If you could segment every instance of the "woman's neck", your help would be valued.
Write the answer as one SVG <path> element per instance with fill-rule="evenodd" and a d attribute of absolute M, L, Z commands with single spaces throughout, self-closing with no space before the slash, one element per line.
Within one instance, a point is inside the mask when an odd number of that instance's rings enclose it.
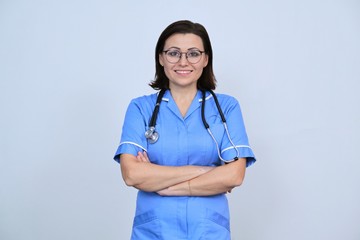
<path fill-rule="evenodd" d="M 189 101 L 191 102 L 196 95 L 197 93 L 197 89 L 175 89 L 171 88 L 170 91 L 172 96 L 175 101 Z"/>
<path fill-rule="evenodd" d="M 192 102 L 197 93 L 197 89 L 171 89 L 170 91 L 173 99 L 178 107 L 182 116 L 185 117 L 186 113 Z"/>

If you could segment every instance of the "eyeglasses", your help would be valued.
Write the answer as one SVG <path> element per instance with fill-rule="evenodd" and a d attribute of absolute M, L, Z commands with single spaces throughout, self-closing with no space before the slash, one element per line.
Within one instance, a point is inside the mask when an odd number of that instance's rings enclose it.
<path fill-rule="evenodd" d="M 196 64 L 197 63 L 201 60 L 202 56 L 202 54 L 206 51 L 202 51 L 195 49 L 190 50 L 186 52 L 182 52 L 178 50 L 174 49 L 170 49 L 162 52 L 166 53 L 165 54 L 165 57 L 168 62 L 174 64 L 179 62 L 183 54 L 185 54 L 187 61 L 192 64 Z"/>

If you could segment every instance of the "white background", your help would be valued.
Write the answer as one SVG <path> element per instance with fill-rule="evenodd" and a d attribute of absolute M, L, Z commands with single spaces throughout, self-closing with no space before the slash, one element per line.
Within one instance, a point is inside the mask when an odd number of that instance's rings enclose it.
<path fill-rule="evenodd" d="M 118 144 L 125 110 L 131 98 L 154 92 L 147 84 L 154 78 L 154 51 L 157 38 L 166 26 L 180 18 L 202 23 L 207 28 L 213 43 L 215 73 L 218 80 L 218 91 L 235 96 L 241 104 L 250 141 L 258 160 L 256 164 L 248 169 L 245 183 L 229 195 L 232 218 L 232 235 L 234 240 L 317 240 L 360 239 L 360 152 L 360 13 L 360 2 L 356 0 L 296 0 L 185 1 L 45 0 L 0 0 L 0 236 L 1 240 L 129 239 L 134 211 L 136 191 L 125 186 L 120 175 L 119 166 L 112 158 Z"/>

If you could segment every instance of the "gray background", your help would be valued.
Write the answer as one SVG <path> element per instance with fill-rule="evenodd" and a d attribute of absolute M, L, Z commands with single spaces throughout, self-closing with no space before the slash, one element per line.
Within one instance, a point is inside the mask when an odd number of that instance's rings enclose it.
<path fill-rule="evenodd" d="M 231 206 L 233 239 L 260 240 L 341 239 L 360 240 L 360 155 L 359 151 L 360 119 L 360 2 L 356 0 L 297 0 L 186 1 L 45 0 L 0 0 L 0 127 L 0 240 L 128 239 L 130 235 L 136 191 L 125 186 L 120 175 L 119 165 L 111 159 L 118 144 L 124 113 L 131 98 L 154 92 L 146 85 L 154 76 L 154 49 L 158 36 L 167 25 L 176 20 L 189 19 L 205 25 L 212 39 L 215 71 L 218 81 L 218 92 L 234 95 L 241 103 L 249 137 L 259 162 L 248 169 L 245 184 L 229 195 Z"/>

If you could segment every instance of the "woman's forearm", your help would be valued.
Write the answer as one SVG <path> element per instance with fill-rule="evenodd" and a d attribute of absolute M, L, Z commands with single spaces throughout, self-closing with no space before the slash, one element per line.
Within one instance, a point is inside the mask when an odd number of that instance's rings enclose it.
<path fill-rule="evenodd" d="M 196 166 L 181 166 L 177 167 L 167 166 L 162 166 L 150 163 L 150 161 L 140 160 L 136 157 L 132 155 L 128 154 L 124 154 L 120 156 L 122 175 L 125 182 L 128 186 L 132 186 L 140 190 L 151 192 L 156 192 L 163 189 L 176 185 L 180 183 L 197 177 L 207 172 L 213 168 L 208 167 Z"/>
<path fill-rule="evenodd" d="M 245 159 L 240 159 L 234 162 L 214 168 L 214 169 L 204 174 L 187 181 L 171 186 L 158 192 L 160 195 L 169 196 L 207 196 L 230 192 L 233 188 L 241 185 L 245 175 L 246 161 Z"/>

